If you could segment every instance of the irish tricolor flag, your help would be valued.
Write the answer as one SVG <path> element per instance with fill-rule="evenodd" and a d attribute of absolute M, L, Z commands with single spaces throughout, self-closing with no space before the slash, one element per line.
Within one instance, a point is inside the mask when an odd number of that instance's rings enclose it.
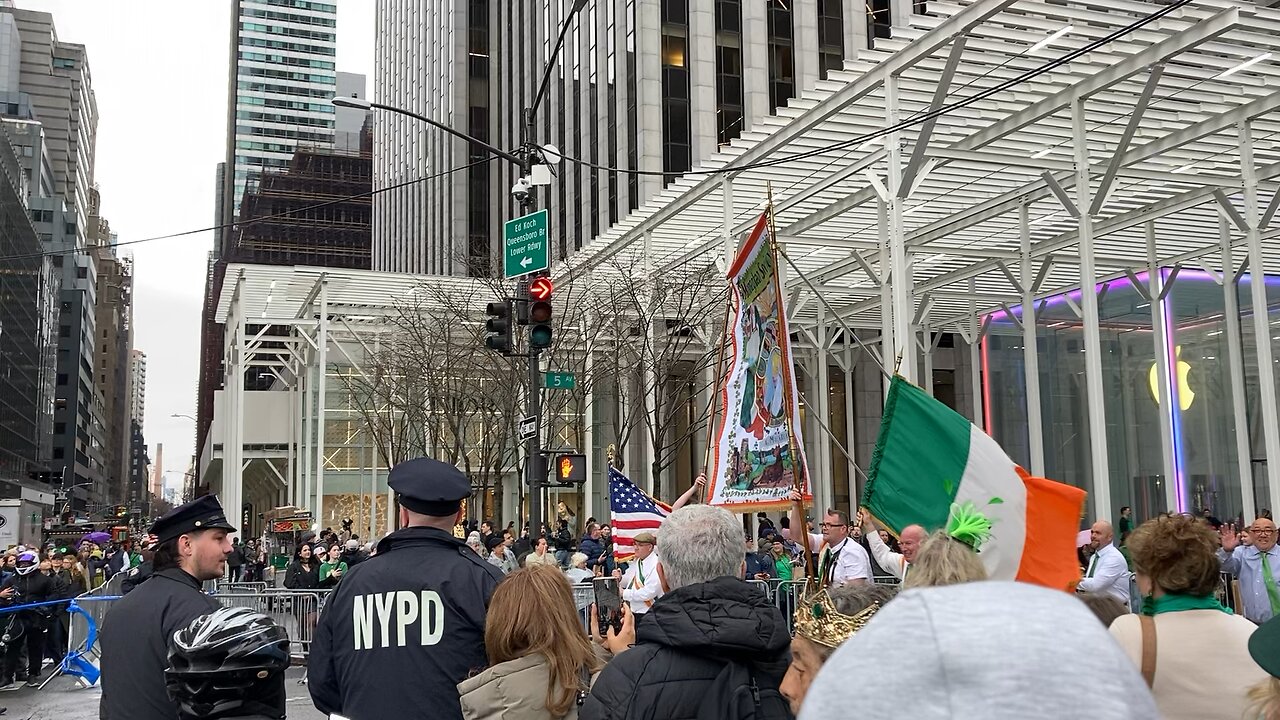
<path fill-rule="evenodd" d="M 1060 589 L 1070 589 L 1080 577 L 1074 546 L 1086 496 L 1083 490 L 1041 478 L 1033 478 L 1015 464 L 994 440 L 975 425 L 900 376 L 892 378 L 862 504 L 880 524 L 896 533 L 909 524 L 920 524 L 931 532 L 945 526 L 951 504 L 969 502 L 993 521 L 992 538 L 981 547 L 981 556 L 992 579 L 1025 581 Z"/>

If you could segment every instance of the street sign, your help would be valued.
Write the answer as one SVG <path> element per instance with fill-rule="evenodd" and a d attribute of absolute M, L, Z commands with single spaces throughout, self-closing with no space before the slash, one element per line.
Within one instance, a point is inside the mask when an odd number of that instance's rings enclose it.
<path fill-rule="evenodd" d="M 536 438 L 538 434 L 538 422 L 536 416 L 526 416 L 519 421 L 518 426 L 518 430 L 521 440 L 524 441 L 531 439 Z"/>
<path fill-rule="evenodd" d="M 504 227 L 504 275 L 509 279 L 544 270 L 549 267 L 548 213 L 545 209 L 505 222 Z"/>
<path fill-rule="evenodd" d="M 576 385 L 576 377 L 574 373 L 552 371 L 544 373 L 544 387 L 550 389 L 574 389 Z"/>

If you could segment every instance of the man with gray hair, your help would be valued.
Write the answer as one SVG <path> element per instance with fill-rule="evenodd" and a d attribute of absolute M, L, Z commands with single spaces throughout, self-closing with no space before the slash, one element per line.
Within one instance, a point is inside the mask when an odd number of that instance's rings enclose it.
<path fill-rule="evenodd" d="M 661 528 L 661 555 L 656 568 L 664 593 L 638 621 L 625 605 L 622 633 L 609 633 L 609 644 L 616 656 L 601 672 L 579 714 L 582 720 L 629 720 L 642 718 L 711 717 L 726 718 L 751 717 L 761 720 L 791 718 L 788 704 L 778 691 L 790 661 L 790 634 L 784 617 L 763 592 L 741 580 L 745 568 L 742 524 L 727 510 L 706 505 L 682 507 L 666 518 Z"/>

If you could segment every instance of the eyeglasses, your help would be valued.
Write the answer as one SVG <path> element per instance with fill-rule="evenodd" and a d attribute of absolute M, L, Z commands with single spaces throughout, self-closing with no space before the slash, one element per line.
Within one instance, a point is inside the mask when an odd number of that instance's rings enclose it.
<path fill-rule="evenodd" d="M 826 529 L 831 528 L 847 527 L 847 524 L 841 523 L 828 523 L 824 522 L 820 524 L 820 528 Z"/>
<path fill-rule="evenodd" d="M 1254 535 L 1268 536 L 1272 535 L 1276 533 L 1276 529 L 1254 529 L 1249 532 Z"/>

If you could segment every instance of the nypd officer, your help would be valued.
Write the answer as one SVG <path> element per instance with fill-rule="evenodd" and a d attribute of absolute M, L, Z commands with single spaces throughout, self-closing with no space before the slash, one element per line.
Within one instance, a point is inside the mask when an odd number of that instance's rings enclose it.
<path fill-rule="evenodd" d="M 428 458 L 417 458 L 397 464 L 389 473 L 388 483 L 399 495 L 401 529 L 382 539 L 374 556 L 352 568 L 326 601 L 310 650 L 308 673 L 310 694 L 318 710 L 358 720 L 384 720 L 419 717 L 462 720 L 456 684 L 487 665 L 484 643 L 485 612 L 501 574 L 451 533 L 463 516 L 462 501 L 471 494 L 468 479 L 454 466 Z"/>
<path fill-rule="evenodd" d="M 228 533 L 235 531 L 215 497 L 206 495 L 175 509 L 157 520 L 148 531 L 156 537 L 152 578 L 116 602 L 105 617 L 100 632 L 102 683 L 100 720 L 176 720 L 179 711 L 166 692 L 164 672 L 168 665 L 168 652 L 174 633 L 196 617 L 220 608 L 220 603 L 201 591 L 201 582 L 223 577 L 226 556 L 232 548 Z"/>

